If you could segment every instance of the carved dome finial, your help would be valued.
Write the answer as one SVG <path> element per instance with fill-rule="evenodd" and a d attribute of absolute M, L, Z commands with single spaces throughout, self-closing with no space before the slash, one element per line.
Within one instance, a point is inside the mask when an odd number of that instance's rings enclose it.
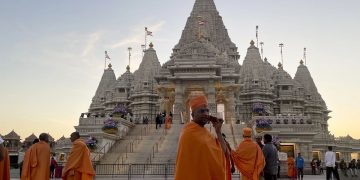
<path fill-rule="evenodd" d="M 253 46 L 254 46 L 255 42 L 252 40 L 251 39 L 250 45 Z"/>

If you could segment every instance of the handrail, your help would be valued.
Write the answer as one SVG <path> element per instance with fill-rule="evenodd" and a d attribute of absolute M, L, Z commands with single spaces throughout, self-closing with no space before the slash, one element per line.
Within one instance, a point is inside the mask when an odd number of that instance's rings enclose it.
<path fill-rule="evenodd" d="M 167 129 L 164 128 L 159 139 L 158 138 L 158 142 L 157 142 L 153 145 L 152 150 L 149 155 L 146 161 L 147 164 L 152 164 L 152 159 L 156 158 L 155 157 L 155 153 L 158 153 L 159 151 L 159 145 L 160 147 L 165 139 L 166 134 L 167 136 Z"/>
<path fill-rule="evenodd" d="M 103 146 L 102 147 L 98 152 L 97 150 L 97 154 L 93 157 L 92 161 L 95 162 L 96 162 L 100 161 L 101 157 L 100 155 L 102 155 L 106 153 L 106 147 L 109 146 L 111 147 L 112 143 L 110 142 L 108 142 Z M 99 155 L 99 159 L 97 160 L 96 161 L 96 157 L 98 157 Z"/>

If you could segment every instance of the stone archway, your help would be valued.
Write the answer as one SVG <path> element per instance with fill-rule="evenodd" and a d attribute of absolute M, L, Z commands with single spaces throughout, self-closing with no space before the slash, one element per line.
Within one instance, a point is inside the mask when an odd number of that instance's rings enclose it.
<path fill-rule="evenodd" d="M 183 123 L 185 123 L 190 122 L 192 118 L 191 117 L 191 109 L 189 105 L 189 102 L 192 97 L 200 95 L 206 95 L 204 88 L 200 86 L 194 85 L 186 88 L 184 92 L 185 92 L 184 94 L 183 103 L 185 112 L 184 110 L 183 115 Z"/>

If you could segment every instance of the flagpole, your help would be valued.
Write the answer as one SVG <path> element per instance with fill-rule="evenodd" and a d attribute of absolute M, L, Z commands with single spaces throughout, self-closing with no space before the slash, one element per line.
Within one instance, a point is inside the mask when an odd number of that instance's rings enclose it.
<path fill-rule="evenodd" d="M 256 36 L 257 46 L 258 48 L 258 25 L 256 25 Z"/>
<path fill-rule="evenodd" d="M 145 45 L 144 52 L 146 50 L 147 44 L 147 27 L 145 27 Z"/>
<path fill-rule="evenodd" d="M 262 60 L 264 60 L 263 55 L 263 48 L 264 42 L 260 42 L 261 50 L 261 56 Z"/>
<path fill-rule="evenodd" d="M 107 58 L 106 57 L 107 51 L 105 51 L 105 56 L 104 61 L 105 61 L 104 65 L 104 69 L 106 69 L 106 60 Z"/>
<path fill-rule="evenodd" d="M 282 67 L 284 67 L 283 58 L 283 53 L 282 48 L 283 50 L 284 45 L 285 44 L 281 43 L 279 45 L 281 52 L 280 50 L 281 55 L 281 59 Z"/>
<path fill-rule="evenodd" d="M 305 62 L 305 67 L 306 65 L 306 61 L 307 63 L 306 58 L 306 47 L 304 47 L 304 51 L 303 58 Z"/>
<path fill-rule="evenodd" d="M 128 53 L 129 59 L 129 69 L 130 67 L 131 52 L 132 48 L 130 47 L 128 47 L 128 49 L 129 55 Z"/>

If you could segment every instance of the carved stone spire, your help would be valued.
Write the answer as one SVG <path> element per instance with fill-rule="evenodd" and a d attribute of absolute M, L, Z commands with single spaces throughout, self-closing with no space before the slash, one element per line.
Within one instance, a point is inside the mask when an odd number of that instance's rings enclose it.
<path fill-rule="evenodd" d="M 173 56 L 176 56 L 178 51 L 186 45 L 198 40 L 200 28 L 202 35 L 205 39 L 211 43 L 221 52 L 226 51 L 230 59 L 236 61 L 239 59 L 239 54 L 238 54 L 236 45 L 231 41 L 226 28 L 225 27 L 221 17 L 216 9 L 215 4 L 213 0 L 196 0 L 192 11 L 190 16 L 187 21 L 179 42 L 173 49 Z"/>

